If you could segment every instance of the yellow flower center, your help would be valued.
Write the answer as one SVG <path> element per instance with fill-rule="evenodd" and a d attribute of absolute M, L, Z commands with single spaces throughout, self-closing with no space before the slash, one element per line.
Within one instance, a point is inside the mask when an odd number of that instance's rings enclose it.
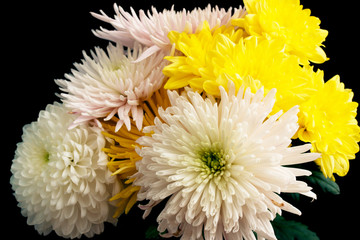
<path fill-rule="evenodd" d="M 207 174 L 211 174 L 215 176 L 221 175 L 225 169 L 226 165 L 226 157 L 223 150 L 213 149 L 209 149 L 209 150 L 201 152 L 199 158 L 202 162 L 203 163 L 203 167 Z"/>

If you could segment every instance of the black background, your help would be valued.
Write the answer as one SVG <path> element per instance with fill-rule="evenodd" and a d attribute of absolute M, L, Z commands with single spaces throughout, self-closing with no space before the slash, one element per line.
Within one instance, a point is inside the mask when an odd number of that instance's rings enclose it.
<path fill-rule="evenodd" d="M 103 26 L 111 30 L 111 26 L 92 17 L 89 12 L 98 12 L 102 8 L 110 17 L 114 15 L 113 6 L 114 0 L 91 1 L 75 0 L 69 1 L 19 1 L 1 6 L 1 59 L 1 122 L 2 158 L 1 177 L 2 191 L 1 195 L 2 219 L 3 223 L 1 228 L 3 236 L 10 236 L 15 239 L 25 237 L 32 239 L 61 239 L 53 233 L 45 237 L 39 235 L 33 227 L 26 224 L 26 218 L 22 217 L 9 183 L 11 162 L 13 158 L 17 142 L 21 141 L 22 126 L 36 120 L 39 112 L 48 104 L 58 100 L 54 93 L 59 91 L 54 79 L 63 78 L 65 73 L 69 73 L 74 63 L 82 60 L 82 49 L 88 52 L 96 46 L 106 47 L 108 42 L 94 36 L 90 30 Z M 322 19 L 321 28 L 329 30 L 329 35 L 325 42 L 325 50 L 330 60 L 318 67 L 325 70 L 325 80 L 329 79 L 336 74 L 340 74 L 342 80 L 347 88 L 353 89 L 355 96 L 354 100 L 359 102 L 360 95 L 358 81 L 359 27 L 358 7 L 324 0 L 302 0 L 302 6 L 311 9 L 313 15 Z M 285 216 L 305 223 L 312 230 L 316 232 L 321 239 L 344 239 L 357 237 L 357 227 L 360 222 L 358 201 L 359 191 L 359 160 L 351 160 L 348 176 L 336 178 L 342 193 L 336 196 L 329 194 L 318 193 L 318 200 L 312 202 L 307 198 L 302 198 L 301 203 L 296 205 L 304 213 L 300 218 L 286 214 Z M 134 207 L 127 216 L 120 217 L 118 226 L 106 225 L 104 233 L 92 239 L 144 239 L 145 226 L 156 220 L 154 215 L 145 221 L 141 220 L 141 211 Z M 191 2 L 179 1 L 166 2 L 158 1 L 118 1 L 127 11 L 131 5 L 136 10 L 149 9 L 152 4 L 160 11 L 164 8 L 169 9 L 173 3 L 178 11 L 183 8 L 190 10 L 196 7 L 204 7 L 210 2 L 204 1 L 195 1 Z M 222 1 L 218 0 L 210 3 L 226 8 L 242 5 L 242 1 Z"/>

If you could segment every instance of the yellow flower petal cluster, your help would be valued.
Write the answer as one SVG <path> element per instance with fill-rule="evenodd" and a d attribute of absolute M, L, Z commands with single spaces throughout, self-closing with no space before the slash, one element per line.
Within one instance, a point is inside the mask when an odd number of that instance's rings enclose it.
<path fill-rule="evenodd" d="M 243 31 L 239 30 L 235 31 L 234 27 L 227 27 L 223 26 L 210 29 L 208 22 L 205 21 L 200 31 L 194 34 L 189 34 L 185 32 L 180 33 L 172 30 L 168 35 L 170 42 L 175 43 L 175 48 L 186 56 L 169 56 L 164 58 L 168 60 L 173 64 L 167 66 L 163 69 L 163 73 L 170 78 L 165 85 L 165 89 L 177 89 L 188 85 L 195 90 L 202 91 L 204 82 L 208 78 L 211 80 L 216 78 L 220 70 L 217 66 L 217 63 L 212 62 L 212 56 L 210 53 L 219 46 L 218 42 L 218 38 L 224 36 L 233 42 L 237 42 L 243 37 Z M 219 93 L 219 89 L 215 90 Z"/>
<path fill-rule="evenodd" d="M 232 23 L 245 29 L 247 33 L 253 36 L 263 37 L 267 39 L 280 39 L 286 43 L 286 51 L 299 57 L 302 63 L 305 64 L 309 61 L 316 63 L 322 63 L 327 60 L 326 54 L 325 53 L 321 46 L 328 34 L 326 30 L 320 29 L 320 19 L 310 15 L 311 13 L 310 9 L 304 9 L 299 0 L 243 0 L 248 13 L 244 18 L 234 19 Z"/>
<path fill-rule="evenodd" d="M 359 147 L 357 143 L 360 139 L 360 128 L 355 118 L 357 113 L 358 103 L 352 101 L 353 93 L 350 89 L 346 89 L 338 76 L 336 76 L 320 86 L 318 91 L 306 102 L 300 106 L 299 121 L 300 128 L 298 132 L 299 139 L 305 142 L 311 142 L 313 147 L 312 152 L 318 152 L 322 153 L 322 157 L 315 161 L 321 166 L 321 169 L 325 176 L 334 179 L 333 173 L 343 176 L 346 175 L 349 169 L 349 159 L 355 159 L 355 153 L 359 152 Z"/>
<path fill-rule="evenodd" d="M 131 128 L 129 132 L 124 124 L 120 129 L 121 130 L 115 131 L 115 130 L 118 119 L 114 117 L 108 121 L 102 121 L 101 123 L 104 130 L 102 133 L 109 141 L 109 146 L 102 149 L 110 158 L 110 160 L 107 165 L 111 172 L 118 177 L 119 182 L 122 186 L 119 192 L 114 195 L 110 200 L 115 202 L 117 209 L 113 217 L 118 217 L 123 213 L 127 214 L 135 203 L 137 202 L 137 195 L 141 187 L 133 185 L 135 178 L 131 176 L 137 173 L 136 166 L 137 161 L 141 160 L 141 158 L 137 153 L 135 149 L 140 146 L 136 142 L 137 139 L 145 135 L 145 133 L 137 129 L 135 121 L 131 119 Z M 167 108 L 170 104 L 167 94 L 163 87 L 154 93 L 152 97 L 143 102 L 142 107 L 144 111 L 143 127 L 153 125 L 155 117 L 159 115 L 158 110 L 159 107 Z"/>
<path fill-rule="evenodd" d="M 237 90 L 242 86 L 251 88 L 252 92 L 256 92 L 259 88 L 264 87 L 265 94 L 272 88 L 277 88 L 276 102 L 272 113 L 282 110 L 286 111 L 295 105 L 300 105 L 299 121 L 300 129 L 296 137 L 303 141 L 312 143 L 313 147 L 310 151 L 322 153 L 322 157 L 316 161 L 326 177 L 334 179 L 333 173 L 343 176 L 349 171 L 349 159 L 354 159 L 359 148 L 357 143 L 360 139 L 359 134 L 359 127 L 355 119 L 358 104 L 352 101 L 353 94 L 350 89 L 345 89 L 337 76 L 324 84 L 324 73 L 320 70 L 315 71 L 308 62 L 321 63 L 328 59 L 321 46 L 327 35 L 327 31 L 319 28 L 320 20 L 310 15 L 310 10 L 304 9 L 297 0 L 245 0 L 248 15 L 242 18 L 232 20 L 232 26 L 228 25 L 211 29 L 207 23 L 195 33 L 177 32 L 173 31 L 169 33 L 168 37 L 177 50 L 174 55 L 165 57 L 171 63 L 163 69 L 163 73 L 169 78 L 165 85 L 165 89 L 177 89 L 188 85 L 195 90 L 219 97 L 219 86 L 227 88 L 229 80 L 233 82 Z"/>
<path fill-rule="evenodd" d="M 164 68 L 163 73 L 169 78 L 165 85 L 166 89 L 176 89 L 188 85 L 194 89 L 205 92 L 212 95 L 219 96 L 219 86 L 226 88 L 229 80 L 235 83 L 236 89 L 243 85 L 250 87 L 254 93 L 261 87 L 265 87 L 265 93 L 273 88 L 277 88 L 276 105 L 273 111 L 277 111 L 280 109 L 287 110 L 295 105 L 305 101 L 316 90 L 315 86 L 319 83 L 319 79 L 309 66 L 301 67 L 296 56 L 290 55 L 284 52 L 285 45 L 282 41 L 274 40 L 267 40 L 252 36 L 244 38 L 242 29 L 235 30 L 233 27 L 225 28 L 210 29 L 205 21 L 203 28 L 198 33 L 192 34 L 172 32 L 169 35 L 170 40 L 175 44 L 176 49 L 185 54 L 180 56 L 170 56 L 165 58 L 172 63 Z"/>
<path fill-rule="evenodd" d="M 107 164 L 109 169 L 113 174 L 118 176 L 119 181 L 122 186 L 119 192 L 114 195 L 109 201 L 116 201 L 117 210 L 113 217 L 115 218 L 119 216 L 124 212 L 127 214 L 131 208 L 137 201 L 137 193 L 140 189 L 140 187 L 131 185 L 135 179 L 131 178 L 132 175 L 136 173 L 136 167 L 135 163 L 141 159 L 141 157 L 137 155 L 135 149 L 137 145 L 135 141 L 143 135 L 135 126 L 131 119 L 132 127 L 128 132 L 125 126 L 121 127 L 119 131 L 115 132 L 116 123 L 118 119 L 114 117 L 110 121 L 102 122 L 102 125 L 105 130 L 102 134 L 109 139 L 111 139 L 111 143 L 109 147 L 102 149 L 111 159 Z"/>

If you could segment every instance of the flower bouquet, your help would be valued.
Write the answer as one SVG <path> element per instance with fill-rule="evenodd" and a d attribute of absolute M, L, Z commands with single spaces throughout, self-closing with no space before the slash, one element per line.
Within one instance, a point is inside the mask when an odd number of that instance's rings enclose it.
<path fill-rule="evenodd" d="M 302 194 L 311 201 L 317 198 L 312 186 L 334 194 L 339 194 L 339 188 L 335 181 L 335 175 L 344 176 L 349 172 L 349 162 L 359 150 L 360 128 L 355 118 L 358 104 L 353 101 L 353 91 L 345 87 L 338 75 L 324 81 L 324 73 L 317 65 L 329 60 L 323 47 L 328 32 L 320 27 L 320 20 L 296 0 L 244 0 L 244 6 L 226 9 L 215 6 L 177 11 L 173 8 L 159 12 L 155 7 L 148 11 L 126 11 L 120 6 L 114 4 L 115 16 L 110 18 L 105 12 L 91 13 L 94 17 L 112 25 L 112 30 L 102 28 L 93 32 L 96 36 L 109 41 L 106 50 L 98 47 L 89 53 L 84 52 L 82 62 L 74 64 L 74 69 L 62 79 L 55 80 L 61 101 L 50 104 L 40 112 L 37 120 L 23 127 L 22 141 L 17 146 L 11 169 L 12 175 L 10 182 L 21 212 L 40 234 L 46 235 L 53 231 L 63 238 L 92 237 L 103 232 L 105 222 L 116 224 L 119 218 L 126 218 L 128 213 L 139 207 L 144 214 L 137 221 L 155 214 L 156 222 L 150 225 L 145 235 L 148 239 L 178 237 L 186 239 L 319 239 L 306 225 L 282 217 L 283 212 L 300 215 L 301 211 L 296 206 Z"/>

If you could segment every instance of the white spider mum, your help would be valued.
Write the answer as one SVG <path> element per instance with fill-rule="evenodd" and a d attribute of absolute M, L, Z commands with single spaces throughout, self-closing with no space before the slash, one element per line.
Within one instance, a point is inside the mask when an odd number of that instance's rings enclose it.
<path fill-rule="evenodd" d="M 168 92 L 172 106 L 164 110 L 160 109 L 159 114 L 162 120 L 156 119 L 155 124 L 144 129 L 153 135 L 139 138 L 137 142 L 143 146 L 137 152 L 143 159 L 137 163 L 138 172 L 134 184 L 142 187 L 138 195 L 138 200 L 150 200 L 148 204 L 141 207 L 145 210 L 144 217 L 148 215 L 153 206 L 169 197 L 164 208 L 158 217 L 159 232 L 167 232 L 167 235 L 182 235 L 182 239 L 237 239 L 256 239 L 252 232 L 256 232 L 258 239 L 276 239 L 270 221 L 283 210 L 298 214 L 301 212 L 277 195 L 283 192 L 300 193 L 316 199 L 316 196 L 306 183 L 297 180 L 296 176 L 311 175 L 310 171 L 286 166 L 312 161 L 318 158 L 319 154 L 305 153 L 311 148 L 310 144 L 294 147 L 289 147 L 292 137 L 298 129 L 297 119 L 298 107 L 294 107 L 285 113 L 280 112 L 268 118 L 275 101 L 275 88 L 264 97 L 263 88 L 255 94 L 241 88 L 236 96 L 233 84 L 228 93 L 221 87 L 221 100 L 219 104 L 209 98 L 205 99 L 196 92 L 188 91 L 186 96 L 180 96 L 175 92 Z"/>
<path fill-rule="evenodd" d="M 67 129 L 74 119 L 73 115 L 69 114 L 67 109 L 56 102 L 54 105 L 48 105 L 45 111 L 41 111 L 37 121 L 24 126 L 23 131 L 22 141 L 18 144 L 11 168 L 12 175 L 10 182 L 22 213 L 27 219 L 27 223 L 34 226 L 40 234 L 48 235 L 53 229 L 60 236 L 68 238 L 79 237 L 83 234 L 89 237 L 102 232 L 104 228 L 104 222 L 117 223 L 112 217 L 116 209 L 109 204 L 109 199 L 119 188 L 116 179 L 107 168 L 108 159 L 106 154 L 100 150 L 105 146 L 105 140 L 98 128 L 82 125 L 71 130 Z"/>
<path fill-rule="evenodd" d="M 149 10 L 147 14 L 142 10 L 139 11 L 139 17 L 131 7 L 131 14 L 127 12 L 120 6 L 114 4 L 114 8 L 116 15 L 112 18 L 108 17 L 102 10 L 100 14 L 92 13 L 92 15 L 99 19 L 112 25 L 116 30 L 109 30 L 102 28 L 93 32 L 95 35 L 101 38 L 109 40 L 131 47 L 137 42 L 149 47 L 143 55 L 141 55 L 137 61 L 139 61 L 161 50 L 166 51 L 170 51 L 171 47 L 171 43 L 167 36 L 170 31 L 194 33 L 205 21 L 209 22 L 210 28 L 217 26 L 229 24 L 232 18 L 239 18 L 244 16 L 246 12 L 240 7 L 232 12 L 232 8 L 226 10 L 217 6 L 212 8 L 210 4 L 204 9 L 197 8 L 191 11 L 184 10 L 180 11 L 175 11 L 174 6 L 169 10 L 165 9 L 159 13 L 154 6 L 151 14 Z"/>
<path fill-rule="evenodd" d="M 62 91 L 67 92 L 61 94 L 62 100 L 66 107 L 70 108 L 72 112 L 78 114 L 78 118 L 74 122 L 73 127 L 84 122 L 95 119 L 102 118 L 109 121 L 116 113 L 119 119 L 116 129 L 117 132 L 124 123 L 129 131 L 131 126 L 130 121 L 130 116 L 134 120 L 138 129 L 142 129 L 143 115 L 142 103 L 161 87 L 164 77 L 162 70 L 166 63 L 163 59 L 164 55 L 160 53 L 156 54 L 141 62 L 133 63 L 144 50 L 139 44 L 135 44 L 134 49 L 130 49 L 125 53 L 122 45 L 114 46 L 110 43 L 106 52 L 99 48 L 95 48 L 95 53 L 91 51 L 91 58 L 84 51 L 84 59 L 81 64 L 74 64 L 77 70 L 72 70 L 72 74 L 64 75 L 69 80 L 55 80 Z"/>

